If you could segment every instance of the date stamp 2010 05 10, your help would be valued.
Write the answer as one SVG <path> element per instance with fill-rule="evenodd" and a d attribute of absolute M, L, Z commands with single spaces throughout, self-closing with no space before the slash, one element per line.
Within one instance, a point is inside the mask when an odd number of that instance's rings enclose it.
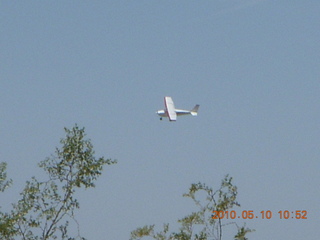
<path fill-rule="evenodd" d="M 269 219 L 273 218 L 273 212 L 270 210 L 263 210 L 256 214 L 253 210 L 244 210 L 239 213 L 233 210 L 229 211 L 213 211 L 212 219 L 264 219 Z M 292 211 L 286 210 L 281 210 L 277 212 L 277 215 L 279 219 L 307 219 L 307 215 L 309 213 L 305 210 L 296 210 Z"/>

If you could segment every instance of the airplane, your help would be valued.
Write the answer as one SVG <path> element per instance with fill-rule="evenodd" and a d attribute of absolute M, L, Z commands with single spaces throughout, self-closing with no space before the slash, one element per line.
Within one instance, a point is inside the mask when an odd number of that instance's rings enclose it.
<path fill-rule="evenodd" d="M 165 98 L 164 96 L 165 109 L 163 110 L 158 110 L 156 113 L 160 116 L 160 120 L 162 120 L 163 117 L 168 117 L 170 121 L 175 121 L 177 120 L 177 116 L 184 115 L 188 115 L 197 116 L 197 113 L 200 105 L 197 104 L 192 110 L 188 110 L 176 109 L 173 102 L 172 98 L 168 96 L 166 96 Z"/>

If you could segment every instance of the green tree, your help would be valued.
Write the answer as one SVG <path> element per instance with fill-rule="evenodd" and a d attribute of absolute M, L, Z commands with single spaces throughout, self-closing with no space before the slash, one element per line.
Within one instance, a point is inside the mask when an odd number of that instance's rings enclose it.
<path fill-rule="evenodd" d="M 7 164 L 5 162 L 1 162 L 0 165 L 0 192 L 3 192 L 12 182 L 12 180 L 7 180 L 6 168 Z"/>
<path fill-rule="evenodd" d="M 233 239 L 238 240 L 246 240 L 247 233 L 254 231 L 244 226 L 246 225 L 240 227 L 234 222 L 223 223 L 219 216 L 217 219 L 213 219 L 213 211 L 220 211 L 224 212 L 240 205 L 236 200 L 238 192 L 237 193 L 237 188 L 232 182 L 232 178 L 227 175 L 222 181 L 219 189 L 213 192 L 213 189 L 202 183 L 192 184 L 188 193 L 182 195 L 185 197 L 191 198 L 198 208 L 198 212 L 194 212 L 178 221 L 181 225 L 179 232 L 169 232 L 169 224 L 164 224 L 162 231 L 155 233 L 154 229 L 155 225 L 148 225 L 138 228 L 131 232 L 131 236 L 130 240 L 138 240 L 147 237 L 159 240 L 221 240 L 224 226 L 232 224 L 236 225 L 237 232 Z M 204 192 L 206 197 L 204 201 L 199 200 L 199 195 Z"/>
<path fill-rule="evenodd" d="M 39 165 L 47 174 L 49 178 L 44 181 L 40 181 L 33 177 L 29 180 L 21 193 L 21 198 L 17 203 L 12 204 L 13 208 L 9 213 L 4 213 L 0 212 L 0 239 L 5 239 L 10 240 L 19 238 L 24 240 L 75 239 L 84 239 L 79 232 L 79 227 L 76 231 L 75 237 L 69 237 L 69 224 L 71 220 L 78 226 L 77 222 L 74 215 L 75 210 L 79 208 L 79 202 L 75 197 L 75 193 L 78 188 L 90 188 L 95 187 L 95 182 L 102 172 L 104 165 L 116 164 L 116 160 L 106 159 L 103 156 L 97 159 L 94 155 L 93 147 L 90 140 L 85 139 L 86 135 L 84 129 L 76 125 L 70 130 L 65 127 L 66 137 L 60 140 L 61 148 L 56 148 L 55 154 L 40 162 Z M 11 182 L 6 180 L 6 163 L 0 163 L 0 190 L 3 191 Z"/>

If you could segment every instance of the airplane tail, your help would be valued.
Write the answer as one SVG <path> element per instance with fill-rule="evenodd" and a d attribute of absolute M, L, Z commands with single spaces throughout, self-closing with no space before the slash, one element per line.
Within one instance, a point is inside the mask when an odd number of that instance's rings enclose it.
<path fill-rule="evenodd" d="M 195 105 L 195 106 L 190 112 L 192 116 L 197 116 L 198 110 L 200 105 L 196 104 L 198 105 Z"/>

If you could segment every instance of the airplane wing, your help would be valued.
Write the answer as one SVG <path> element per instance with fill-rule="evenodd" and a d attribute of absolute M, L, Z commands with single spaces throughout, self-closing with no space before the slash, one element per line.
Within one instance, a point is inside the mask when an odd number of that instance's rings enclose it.
<path fill-rule="evenodd" d="M 173 101 L 171 97 L 166 97 L 164 98 L 165 104 L 166 112 L 168 116 L 170 121 L 176 121 L 177 117 L 177 115 L 175 111 L 175 107 Z"/>

